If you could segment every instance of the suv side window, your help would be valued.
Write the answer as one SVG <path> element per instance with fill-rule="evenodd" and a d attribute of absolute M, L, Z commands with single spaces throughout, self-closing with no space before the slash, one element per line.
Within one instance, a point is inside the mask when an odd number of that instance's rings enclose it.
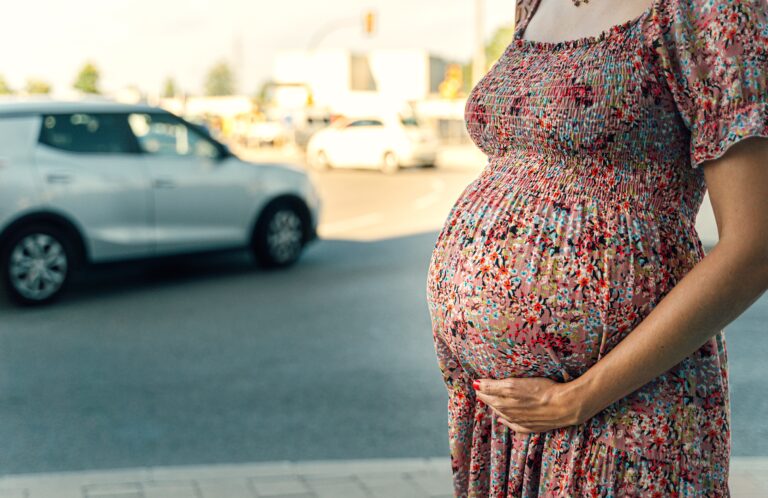
<path fill-rule="evenodd" d="M 43 115 L 39 138 L 39 142 L 48 146 L 64 151 L 81 153 L 122 154 L 138 152 L 137 144 L 129 129 L 126 115 L 117 113 L 59 113 Z"/>
<path fill-rule="evenodd" d="M 169 114 L 157 113 L 132 113 L 128 119 L 131 129 L 143 151 L 149 154 L 167 156 L 195 156 L 210 159 L 219 158 L 220 152 L 216 144 L 193 128 L 189 127 L 181 120 Z"/>

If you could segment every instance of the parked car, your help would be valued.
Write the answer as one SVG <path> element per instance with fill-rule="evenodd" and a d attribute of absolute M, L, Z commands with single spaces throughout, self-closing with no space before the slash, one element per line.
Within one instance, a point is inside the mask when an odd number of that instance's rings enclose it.
<path fill-rule="evenodd" d="M 257 115 L 240 115 L 233 126 L 233 137 L 236 142 L 245 147 L 279 146 L 290 141 L 290 136 L 291 132 L 283 123 L 273 120 L 265 120 Z"/>
<path fill-rule="evenodd" d="M 296 145 L 305 152 L 309 141 L 314 134 L 327 127 L 331 124 L 331 116 L 327 115 L 308 115 L 303 125 L 297 128 L 295 132 L 295 137 Z"/>
<path fill-rule="evenodd" d="M 433 131 L 425 127 L 414 117 L 404 117 L 398 114 L 390 117 L 364 116 L 338 118 L 329 126 L 313 134 L 307 145 L 307 155 L 310 165 L 321 170 L 331 168 L 377 168 L 386 173 L 394 173 L 402 166 L 434 166 L 438 147 L 438 139 Z"/>
<path fill-rule="evenodd" d="M 20 304 L 46 303 L 59 296 L 74 270 L 93 263 L 226 249 L 249 249 L 258 263 L 266 267 L 284 267 L 296 262 L 305 245 L 316 238 L 321 201 L 305 170 L 287 164 L 249 163 L 238 158 L 224 145 L 211 137 L 206 130 L 162 109 L 150 106 L 104 102 L 40 102 L 0 103 L 0 270 L 10 297 Z"/>

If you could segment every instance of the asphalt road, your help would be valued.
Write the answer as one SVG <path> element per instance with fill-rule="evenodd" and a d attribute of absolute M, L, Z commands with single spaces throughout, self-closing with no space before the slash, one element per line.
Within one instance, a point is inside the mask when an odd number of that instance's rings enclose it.
<path fill-rule="evenodd" d="M 426 268 L 438 226 L 455 196 L 474 173 L 415 171 L 384 180 L 372 173 L 338 172 L 322 179 L 322 188 L 333 200 L 324 223 L 338 234 L 312 244 L 296 267 L 281 271 L 256 270 L 246 253 L 206 258 L 187 258 L 161 264 L 110 266 L 81 279 L 58 305 L 40 309 L 16 309 L 0 301 L 0 473 L 299 459 L 441 456 L 448 454 L 446 404 L 447 396 L 435 359 L 425 298 Z M 734 455 L 768 455 L 768 361 L 768 296 L 764 297 L 726 329 L 732 388 Z M 401 236 L 391 234 L 399 219 L 415 231 Z M 336 203 L 358 206 L 360 213 L 341 208 Z M 367 191 L 367 202 L 348 199 Z"/>

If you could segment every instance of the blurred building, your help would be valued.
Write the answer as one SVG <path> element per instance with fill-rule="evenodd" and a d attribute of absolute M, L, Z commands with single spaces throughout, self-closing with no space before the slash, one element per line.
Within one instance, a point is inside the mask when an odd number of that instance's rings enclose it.
<path fill-rule="evenodd" d="M 305 108 L 306 97 L 296 97 L 295 91 L 308 93 L 312 108 L 325 110 L 331 114 L 356 115 L 415 111 L 421 119 L 434 127 L 441 138 L 450 142 L 467 140 L 463 119 L 465 97 L 461 89 L 461 65 L 434 55 L 423 49 L 377 49 L 362 53 L 340 48 L 310 50 L 282 50 L 275 56 L 273 70 L 274 91 L 271 97 L 273 106 L 284 110 Z M 294 89 L 282 98 L 279 89 L 284 87 Z"/>

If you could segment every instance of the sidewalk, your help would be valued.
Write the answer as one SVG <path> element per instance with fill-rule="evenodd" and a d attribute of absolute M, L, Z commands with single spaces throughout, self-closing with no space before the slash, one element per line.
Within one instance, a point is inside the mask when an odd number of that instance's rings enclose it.
<path fill-rule="evenodd" d="M 413 498 L 452 498 L 450 467 L 448 458 L 413 458 L 407 459 L 336 460 L 294 462 L 290 461 L 244 464 L 143 468 L 98 471 L 13 475 L 0 477 L 0 498 L 306 498 L 353 498 L 362 497 Z M 768 496 L 768 457 L 748 458 L 732 458 L 731 469 L 731 490 L 733 498 L 763 498 Z"/>

